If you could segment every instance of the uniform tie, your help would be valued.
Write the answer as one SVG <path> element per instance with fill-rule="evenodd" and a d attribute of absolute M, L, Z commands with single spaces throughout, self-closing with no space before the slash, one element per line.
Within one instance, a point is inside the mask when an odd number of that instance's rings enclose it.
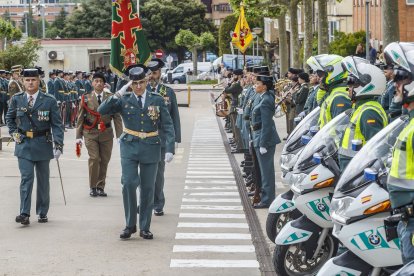
<path fill-rule="evenodd" d="M 98 103 L 100 106 L 102 102 L 101 99 L 101 95 L 96 96 L 98 97 Z"/>
<path fill-rule="evenodd" d="M 33 96 L 30 95 L 29 98 L 28 107 L 31 108 L 33 107 L 34 100 Z"/>
<path fill-rule="evenodd" d="M 142 96 L 138 96 L 138 105 L 141 109 L 142 107 Z"/>

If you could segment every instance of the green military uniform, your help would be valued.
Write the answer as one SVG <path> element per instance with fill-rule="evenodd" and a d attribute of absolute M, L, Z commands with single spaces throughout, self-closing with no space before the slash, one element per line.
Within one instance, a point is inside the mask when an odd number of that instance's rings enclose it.
<path fill-rule="evenodd" d="M 240 116 L 242 121 L 241 124 L 241 133 L 243 144 L 243 148 L 248 150 L 249 146 L 249 133 L 250 135 L 249 124 L 250 112 L 248 113 L 246 108 L 250 108 L 252 103 L 251 101 L 252 97 L 256 94 L 252 85 L 249 86 L 245 88 L 245 89 L 240 108 L 241 108 L 243 112 Z"/>
<path fill-rule="evenodd" d="M 78 94 L 79 98 L 80 97 L 84 94 L 86 93 L 86 91 L 83 83 L 81 79 L 76 79 L 75 84 L 77 87 L 79 96 Z"/>
<path fill-rule="evenodd" d="M 305 104 L 304 109 L 305 114 L 309 114 L 311 111 L 317 107 L 316 100 L 316 94 L 319 89 L 319 85 L 317 85 L 311 88 L 310 89 L 308 97 L 306 100 Z"/>
<path fill-rule="evenodd" d="M 355 105 L 355 109 L 342 139 L 340 148 L 339 149 L 339 164 L 342 172 L 346 167 L 354 156 L 358 153 L 352 149 L 352 140 L 357 140 L 361 141 L 361 146 L 365 145 L 367 141 L 374 136 L 388 124 L 387 114 L 379 103 L 373 99 L 358 100 Z"/>
<path fill-rule="evenodd" d="M 142 232 L 149 232 L 153 207 L 154 197 L 154 190 L 158 164 L 161 159 L 161 147 L 162 141 L 158 134 L 161 127 L 166 139 L 165 143 L 166 153 L 174 153 L 175 136 L 173 124 L 164 100 L 160 95 L 147 91 L 140 98 L 133 93 L 127 93 L 122 96 L 118 93 L 114 96 L 110 97 L 101 104 L 97 111 L 102 115 L 120 113 L 122 117 L 125 127 L 124 132 L 120 138 L 121 161 L 122 171 L 122 189 L 126 223 L 127 227 L 121 235 L 121 238 L 129 238 L 131 234 L 136 231 L 137 215 L 137 206 L 136 189 L 140 185 L 140 201 L 139 226 Z M 131 79 L 140 80 L 144 79 L 145 75 L 143 68 L 133 68 L 129 74 Z M 147 234 L 141 235 L 145 238 Z M 128 235 L 124 235 L 126 230 Z M 140 170 L 138 174 L 138 166 Z M 144 98 L 144 105 L 142 102 Z"/>
<path fill-rule="evenodd" d="M 352 107 L 351 101 L 348 95 L 347 87 L 337 87 L 332 89 L 332 91 L 322 104 L 321 109 L 319 121 L 319 127 L 321 128 L 327 124 L 327 123 L 338 115 Z"/>
<path fill-rule="evenodd" d="M 7 112 L 7 80 L 4 78 L 3 77 L 5 74 L 5 70 L 0 70 L 0 124 L 3 124 L 3 114 L 4 112 L 4 118 Z"/>
<path fill-rule="evenodd" d="M 48 94 L 53 95 L 56 99 L 56 93 L 54 83 L 55 79 L 51 77 L 52 73 L 49 74 L 49 79 L 47 83 L 47 86 Z"/>
<path fill-rule="evenodd" d="M 294 106 L 295 112 L 295 117 L 301 113 L 304 109 L 305 104 L 308 97 L 309 91 L 309 87 L 308 83 L 303 83 L 302 85 L 301 83 L 299 90 L 292 95 L 292 109 Z"/>
<path fill-rule="evenodd" d="M 36 99 L 32 108 L 29 104 L 29 95 L 23 92 L 15 94 L 10 101 L 10 106 L 7 115 L 7 123 L 10 135 L 16 137 L 15 155 L 18 159 L 19 169 L 21 174 L 20 193 L 20 213 L 30 217 L 31 197 L 35 172 L 36 169 L 37 188 L 37 195 L 36 212 L 41 218 L 47 215 L 49 207 L 49 165 L 50 161 L 53 157 L 53 142 L 55 143 L 55 147 L 61 150 L 63 146 L 63 128 L 56 100 L 51 96 L 38 91 L 35 95 Z"/>

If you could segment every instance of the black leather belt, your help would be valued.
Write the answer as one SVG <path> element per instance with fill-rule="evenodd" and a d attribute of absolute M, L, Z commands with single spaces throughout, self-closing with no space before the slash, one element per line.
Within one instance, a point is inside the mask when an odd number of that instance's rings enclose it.
<path fill-rule="evenodd" d="M 32 138 L 36 137 L 45 136 L 49 135 L 51 133 L 50 129 L 46 130 L 38 131 L 24 131 L 20 129 L 19 128 L 19 132 L 24 135 L 28 138 L 32 139 Z"/>

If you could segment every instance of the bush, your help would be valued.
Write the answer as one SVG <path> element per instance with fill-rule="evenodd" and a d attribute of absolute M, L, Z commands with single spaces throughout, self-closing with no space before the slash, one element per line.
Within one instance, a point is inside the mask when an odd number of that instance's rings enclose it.
<path fill-rule="evenodd" d="M 37 61 L 39 57 L 38 55 L 38 51 L 41 47 L 38 42 L 39 41 L 29 38 L 24 44 L 20 45 L 11 45 L 4 51 L 0 51 L 0 67 L 5 69 L 10 70 L 12 66 L 18 64 L 24 67 L 29 67 L 33 66 L 36 61 Z"/>
<path fill-rule="evenodd" d="M 360 32 L 345 34 L 347 33 L 341 32 L 335 32 L 335 39 L 331 42 L 329 46 L 329 50 L 330 54 L 336 54 L 344 57 L 355 54 L 355 51 L 358 44 L 361 43 L 365 46 L 366 37 L 365 36 L 365 31 L 358 31 Z"/>

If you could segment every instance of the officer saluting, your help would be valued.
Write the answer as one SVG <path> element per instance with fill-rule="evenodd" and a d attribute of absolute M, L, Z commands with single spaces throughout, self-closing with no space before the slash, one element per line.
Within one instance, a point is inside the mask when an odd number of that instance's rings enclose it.
<path fill-rule="evenodd" d="M 14 95 L 10 101 L 10 106 L 6 118 L 10 134 L 16 143 L 15 150 L 21 175 L 20 192 L 21 203 L 20 204 L 20 214 L 16 218 L 16 222 L 26 225 L 30 223 L 29 219 L 30 215 L 31 200 L 34 178 L 34 170 L 36 170 L 37 188 L 37 194 L 36 213 L 39 215 L 38 222 L 44 223 L 48 221 L 47 215 L 50 201 L 49 194 L 49 163 L 52 158 L 58 159 L 62 153 L 63 149 L 63 127 L 56 100 L 53 96 L 39 92 L 40 78 L 38 69 L 25 69 L 23 73 L 24 86 L 26 92 L 21 92 Z"/>
<path fill-rule="evenodd" d="M 175 140 L 173 124 L 166 105 L 163 98 L 157 94 L 151 92 L 146 89 L 148 83 L 145 66 L 141 65 L 141 67 L 136 67 L 129 70 L 128 74 L 131 81 L 120 89 L 115 95 L 110 97 L 102 103 L 98 110 L 101 115 L 120 113 L 125 126 L 124 131 L 120 138 L 121 159 L 122 173 L 122 189 L 126 223 L 126 227 L 120 235 L 121 240 L 130 238 L 132 234 L 136 232 L 137 214 L 137 206 L 136 189 L 140 185 L 140 209 L 139 218 L 140 236 L 146 239 L 153 239 L 153 234 L 149 231 L 153 207 L 155 182 L 158 165 L 161 159 L 161 140 L 159 136 L 159 129 L 162 128 L 166 138 L 165 144 L 166 148 L 165 161 L 169 162 L 173 159 L 174 143 Z M 129 86 L 131 86 L 133 93 L 125 93 Z"/>
<path fill-rule="evenodd" d="M 177 100 L 175 93 L 171 88 L 160 83 L 161 71 L 160 69 L 165 65 L 163 61 L 159 59 L 152 59 L 147 68 L 151 70 L 150 82 L 147 88 L 163 97 L 173 123 L 175 135 L 175 143 L 181 143 L 181 134 L 180 119 Z M 159 216 L 164 215 L 163 209 L 165 204 L 165 198 L 163 189 L 164 187 L 165 158 L 166 146 L 165 142 L 166 138 L 162 126 L 159 129 L 159 136 L 161 139 L 161 159 L 158 165 L 157 175 L 155 184 L 154 205 L 154 215 Z"/>

